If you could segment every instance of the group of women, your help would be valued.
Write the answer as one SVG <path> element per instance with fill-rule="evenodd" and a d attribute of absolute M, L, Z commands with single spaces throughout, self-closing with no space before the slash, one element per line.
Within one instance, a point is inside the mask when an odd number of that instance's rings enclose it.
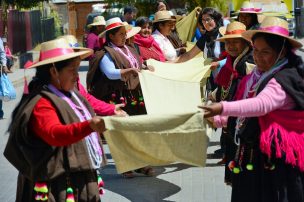
<path fill-rule="evenodd" d="M 225 182 L 232 186 L 232 201 L 304 201 L 304 148 L 304 133 L 302 125 L 304 121 L 304 68 L 302 59 L 294 53 L 295 49 L 300 48 L 302 44 L 288 36 L 288 25 L 285 20 L 274 17 L 266 17 L 258 27 L 257 14 L 261 12 L 246 2 L 241 9 L 237 20 L 225 26 L 222 15 L 213 8 L 204 8 L 198 16 L 198 21 L 204 32 L 202 36 L 190 51 L 180 55 L 168 39 L 174 19 L 164 8 L 156 13 L 153 22 L 146 17 L 138 17 L 135 28 L 123 23 L 120 18 L 112 18 L 102 23 L 96 21 L 91 26 L 104 26 L 102 32 L 97 28 L 92 28 L 92 41 L 97 44 L 101 35 L 104 39 L 103 48 L 93 45 L 91 49 L 85 48 L 74 48 L 63 38 L 43 43 L 41 47 L 39 61 L 30 66 L 37 69 L 35 77 L 29 85 L 29 94 L 24 94 L 20 102 L 13 113 L 12 122 L 9 128 L 10 137 L 3 155 L 19 170 L 17 197 L 17 201 L 47 200 L 52 201 L 99 201 L 103 183 L 98 169 L 105 161 L 100 134 L 106 130 L 102 117 L 96 116 L 86 92 L 79 82 L 78 71 L 81 59 L 91 56 L 90 69 L 87 76 L 87 84 L 88 92 L 100 100 L 110 103 L 111 113 L 105 114 L 138 115 L 146 112 L 137 72 L 154 69 L 145 65 L 145 60 L 152 58 L 160 61 L 183 62 L 189 60 L 203 51 L 205 58 L 212 58 L 212 73 L 207 87 L 212 104 L 201 106 L 205 118 L 218 128 L 223 128 L 223 145 L 226 160 L 225 171 Z M 150 167 L 144 167 L 135 171 L 152 177 L 155 171 Z M 123 111 L 117 112 L 114 106 L 120 103 L 124 105 Z M 252 71 L 247 70 L 247 62 L 256 64 Z M 133 177 L 134 171 L 122 174 L 126 177 Z"/>

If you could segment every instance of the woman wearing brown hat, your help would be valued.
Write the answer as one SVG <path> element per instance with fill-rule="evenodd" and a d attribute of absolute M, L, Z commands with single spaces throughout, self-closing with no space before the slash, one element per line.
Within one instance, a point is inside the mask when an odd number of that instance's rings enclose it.
<path fill-rule="evenodd" d="M 24 94 L 20 102 L 13 112 L 12 121 L 9 128 L 10 137 L 6 146 L 4 153 L 5 157 L 19 170 L 16 201 L 22 202 L 39 200 L 48 201 L 63 201 L 67 200 L 88 201 L 99 201 L 102 182 L 100 177 L 96 172 L 103 162 L 103 153 L 100 138 L 98 133 L 105 132 L 105 126 L 102 118 L 94 116 L 94 113 L 88 102 L 75 89 L 80 61 L 93 53 L 90 49 L 85 49 L 76 53 L 63 38 L 41 43 L 40 60 L 29 67 L 36 67 L 36 74 L 29 86 L 29 94 Z"/>
<path fill-rule="evenodd" d="M 225 49 L 227 53 L 227 59 L 225 65 L 221 68 L 219 72 L 215 78 L 215 82 L 218 86 L 216 90 L 211 95 L 213 95 L 212 100 L 216 100 L 217 102 L 224 101 L 233 101 L 236 93 L 238 85 L 241 80 L 246 74 L 246 62 L 254 63 L 251 52 L 252 50 L 251 45 L 249 41 L 242 37 L 241 33 L 246 32 L 246 25 L 236 21 L 231 23 L 225 27 L 221 27 L 219 30 L 222 36 L 217 40 L 225 43 Z M 221 137 L 221 147 L 224 152 L 223 160 L 219 162 L 225 164 L 225 181 L 227 184 L 231 184 L 231 173 L 227 167 L 229 162 L 233 160 L 236 148 L 233 141 L 233 137 L 235 129 L 235 118 L 231 118 L 227 120 L 227 125 L 223 127 Z"/>
<path fill-rule="evenodd" d="M 288 23 L 284 20 L 274 17 L 266 17 L 261 24 L 258 30 L 250 30 L 241 34 L 245 37 L 253 42 L 253 55 L 256 67 L 251 74 L 246 76 L 241 82 L 235 98 L 239 101 L 214 103 L 208 106 L 203 106 L 205 117 L 211 117 L 217 115 L 233 117 L 237 117 L 236 122 L 236 131 L 234 135 L 234 141 L 238 148 L 235 155 L 234 160 L 229 163 L 229 167 L 233 173 L 232 182 L 232 196 L 231 201 L 267 202 L 270 201 L 304 201 L 304 180 L 303 176 L 304 168 L 304 130 L 303 126 L 304 122 L 304 85 L 303 81 L 304 75 L 303 62 L 301 58 L 294 53 L 294 49 L 302 47 L 302 44 L 294 39 L 289 37 L 288 28 Z"/>
<path fill-rule="evenodd" d="M 97 16 L 93 19 L 93 23 L 89 24 L 88 27 L 90 30 L 86 40 L 86 47 L 91 49 L 95 52 L 101 49 L 103 45 L 104 42 L 99 38 L 99 34 L 103 32 L 104 30 L 105 24 L 105 20 L 103 16 Z"/>
<path fill-rule="evenodd" d="M 104 47 L 104 51 L 97 52 L 95 58 L 90 63 L 90 68 L 87 77 L 87 85 L 90 93 L 100 99 L 110 103 L 124 103 L 125 105 L 124 110 L 130 115 L 135 115 L 146 114 L 146 111 L 138 77 L 138 73 L 143 67 L 139 56 L 134 48 L 126 45 L 127 31 L 126 26 L 119 18 L 115 17 L 106 21 L 106 30 L 102 35 L 106 34 L 106 44 Z M 136 170 L 136 172 L 142 173 L 148 176 L 152 176 L 154 174 L 154 170 L 150 167 L 147 167 Z M 129 178 L 134 177 L 133 172 L 131 171 L 122 174 L 123 176 Z"/>
<path fill-rule="evenodd" d="M 153 37 L 158 44 L 164 54 L 167 61 L 172 61 L 176 59 L 178 55 L 178 50 L 174 48 L 174 47 L 170 41 L 170 40 L 166 37 L 170 35 L 173 24 L 173 20 L 174 22 L 175 20 L 170 14 L 168 11 L 164 10 L 165 11 L 159 11 L 155 13 L 155 18 L 153 22 L 153 28 L 154 32 L 152 34 Z"/>

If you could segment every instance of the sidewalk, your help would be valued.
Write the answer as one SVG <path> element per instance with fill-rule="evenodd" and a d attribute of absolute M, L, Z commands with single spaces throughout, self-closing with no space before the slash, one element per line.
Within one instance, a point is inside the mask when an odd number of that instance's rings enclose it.
<path fill-rule="evenodd" d="M 36 69 L 35 68 L 31 69 L 20 69 L 16 64 L 15 67 L 11 70 L 13 70 L 13 73 L 9 73 L 8 76 L 13 84 L 15 88 L 16 88 L 20 86 L 24 85 L 24 75 L 29 83 L 30 82 L 32 78 L 35 74 L 36 73 Z M 80 69 L 79 70 L 80 72 L 89 70 L 88 69 L 88 61 L 82 61 L 80 65 Z"/>

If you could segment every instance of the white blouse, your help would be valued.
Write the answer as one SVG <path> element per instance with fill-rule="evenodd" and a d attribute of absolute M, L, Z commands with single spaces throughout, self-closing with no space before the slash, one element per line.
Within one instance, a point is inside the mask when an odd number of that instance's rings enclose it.
<path fill-rule="evenodd" d="M 166 60 L 171 61 L 175 60 L 177 57 L 177 53 L 175 49 L 171 43 L 168 38 L 163 35 L 157 30 L 155 30 L 152 34 L 153 37 L 158 44 L 165 56 Z"/>

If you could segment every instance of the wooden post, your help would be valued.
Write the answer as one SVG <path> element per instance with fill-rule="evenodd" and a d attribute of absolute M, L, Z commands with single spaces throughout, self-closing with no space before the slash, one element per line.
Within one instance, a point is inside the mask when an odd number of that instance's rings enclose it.
<path fill-rule="evenodd" d="M 68 18 L 69 28 L 68 33 L 72 35 L 76 36 L 77 22 L 77 18 L 76 7 L 75 2 L 68 1 L 67 3 L 68 9 Z"/>

